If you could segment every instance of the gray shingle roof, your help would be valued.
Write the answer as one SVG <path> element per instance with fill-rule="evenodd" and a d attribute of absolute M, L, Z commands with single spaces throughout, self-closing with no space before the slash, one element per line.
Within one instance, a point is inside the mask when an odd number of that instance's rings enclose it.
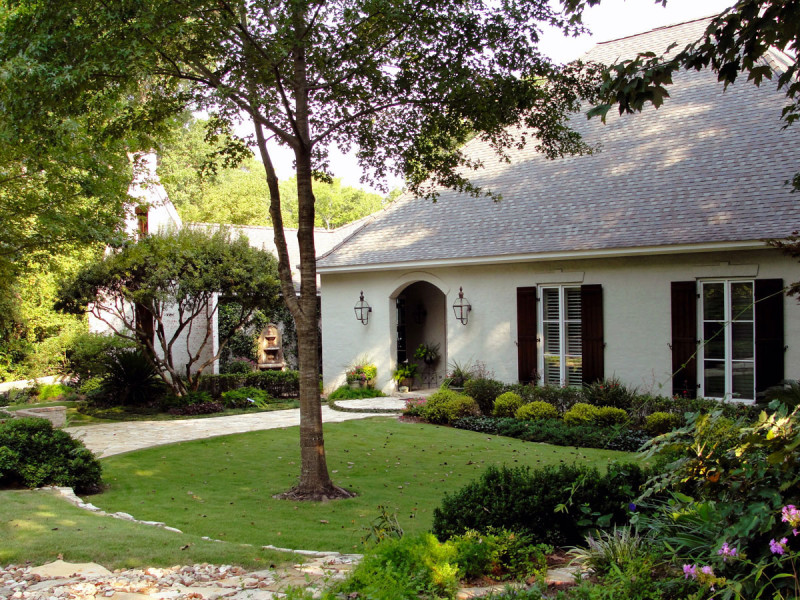
<path fill-rule="evenodd" d="M 469 155 L 483 159 L 484 167 L 470 177 L 480 186 L 503 194 L 500 203 L 444 190 L 436 203 L 406 196 L 397 201 L 317 262 L 320 268 L 375 266 L 383 264 L 535 254 L 742 241 L 785 236 L 800 226 L 800 199 L 784 184 L 800 166 L 800 147 L 797 126 L 782 131 L 780 117 L 786 98 L 770 81 L 759 87 L 742 80 L 724 91 L 712 72 L 680 72 L 669 90 L 671 96 L 660 109 L 647 108 L 642 114 L 619 116 L 610 113 L 607 124 L 577 114 L 572 122 L 590 144 L 601 150 L 594 155 L 570 157 L 549 161 L 535 151 L 532 144 L 512 154 L 511 164 L 499 161 L 485 143 L 475 140 L 468 147 Z M 674 41 L 681 47 L 701 36 L 709 19 L 701 19 L 597 45 L 585 58 L 608 64 L 646 50 L 662 52 Z"/>

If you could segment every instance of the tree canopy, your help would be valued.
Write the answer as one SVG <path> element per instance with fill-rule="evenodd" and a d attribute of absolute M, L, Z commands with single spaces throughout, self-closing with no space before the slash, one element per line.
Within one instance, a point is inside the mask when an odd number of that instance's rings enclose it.
<path fill-rule="evenodd" d="M 542 24 L 554 25 L 570 35 L 578 31 L 579 18 L 561 13 L 546 0 L 460 1 L 374 0 L 253 0 L 125 0 L 117 2 L 78 0 L 70 3 L 12 0 L 0 34 L 0 56 L 8 81 L 17 84 L 20 101 L 10 109 L 14 117 L 30 122 L 44 117 L 54 104 L 59 111 L 82 110 L 87 98 L 125 93 L 139 83 L 149 119 L 189 108 L 207 110 L 229 129 L 242 116 L 251 122 L 268 187 L 283 297 L 297 325 L 300 373 L 301 476 L 290 497 L 315 499 L 350 495 L 331 483 L 325 460 L 318 381 L 319 368 L 315 247 L 314 242 L 315 202 L 313 180 L 331 174 L 327 150 L 334 145 L 345 152 L 357 146 L 357 157 L 376 182 L 391 171 L 404 173 L 411 192 L 434 198 L 440 185 L 479 195 L 483 192 L 469 181 L 469 170 L 480 165 L 461 152 L 464 141 L 475 135 L 487 140 L 498 153 L 531 140 L 547 157 L 588 150 L 568 124 L 568 115 L 594 90 L 593 74 L 579 66 L 557 66 L 537 50 Z M 283 224 L 281 190 L 267 143 L 270 138 L 291 149 L 295 157 L 301 278 L 299 294 L 295 294 Z M 507 127 L 518 122 L 527 126 L 516 131 Z"/>
<path fill-rule="evenodd" d="M 219 358 L 235 331 L 249 320 L 258 308 L 271 313 L 280 301 L 276 261 L 270 253 L 251 247 L 244 236 L 232 241 L 223 229 L 213 233 L 185 228 L 179 232 L 149 235 L 135 243 L 127 243 L 122 248 L 86 265 L 73 277 L 65 281 L 59 292 L 57 308 L 75 314 L 83 314 L 88 310 L 121 337 L 129 339 L 141 346 L 150 360 L 176 395 L 183 395 L 189 389 L 196 389 L 203 370 Z M 236 300 L 236 314 L 229 316 L 228 335 L 220 335 L 217 350 L 213 349 L 213 320 L 217 316 L 221 297 Z M 148 326 L 139 307 L 144 307 L 153 318 L 153 327 Z M 175 356 L 179 354 L 187 358 L 179 362 Z M 193 329 L 200 328 L 200 334 L 191 335 Z"/>

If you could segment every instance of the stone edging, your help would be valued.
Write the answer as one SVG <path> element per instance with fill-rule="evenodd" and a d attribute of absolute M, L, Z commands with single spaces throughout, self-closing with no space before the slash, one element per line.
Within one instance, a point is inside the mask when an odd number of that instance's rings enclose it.
<path fill-rule="evenodd" d="M 100 516 L 106 516 L 139 524 L 157 527 L 174 533 L 183 534 L 181 530 L 168 526 L 164 522 L 139 520 L 127 513 L 122 512 L 110 513 L 106 512 L 92 504 L 84 501 L 76 495 L 71 487 L 50 486 L 50 488 L 60 494 L 64 499 L 78 508 L 92 512 Z M 302 550 L 278 547 L 273 545 L 263 545 L 261 548 L 316 558 L 332 557 L 340 557 L 345 556 L 359 559 L 363 556 L 359 554 L 344 554 L 334 551 L 324 551 Z M 223 540 L 214 539 L 207 536 L 200 536 L 203 540 L 222 543 Z"/>
<path fill-rule="evenodd" d="M 328 399 L 327 401 L 329 408 L 336 411 L 348 413 L 379 414 L 384 414 L 388 413 L 395 414 L 402 414 L 405 409 L 377 408 L 358 408 L 344 407 L 336 404 L 335 400 Z"/>

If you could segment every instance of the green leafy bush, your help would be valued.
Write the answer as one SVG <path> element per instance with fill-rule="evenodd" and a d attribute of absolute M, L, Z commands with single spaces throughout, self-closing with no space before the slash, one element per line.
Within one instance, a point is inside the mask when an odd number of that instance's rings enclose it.
<path fill-rule="evenodd" d="M 593 405 L 581 402 L 580 402 L 573 405 L 563 416 L 564 422 L 569 425 L 584 425 L 593 423 L 596 419 L 598 408 Z"/>
<path fill-rule="evenodd" d="M 341 386 L 331 393 L 328 397 L 329 400 L 338 400 L 355 399 L 379 397 L 383 397 L 386 395 L 378 390 L 371 388 L 351 388 L 348 386 Z"/>
<path fill-rule="evenodd" d="M 528 403 L 535 401 L 541 401 L 549 403 L 557 408 L 559 414 L 563 414 L 572 407 L 575 403 L 583 401 L 583 392 L 581 388 L 567 387 L 563 387 L 551 385 L 538 386 L 517 384 L 513 386 L 506 386 L 506 389 L 517 393 Z"/>
<path fill-rule="evenodd" d="M 464 387 L 464 393 L 474 399 L 477 403 L 482 414 L 487 415 L 491 414 L 496 398 L 503 392 L 504 384 L 497 380 L 481 377 L 474 377 L 465 382 Z"/>
<path fill-rule="evenodd" d="M 627 422 L 631 420 L 628 414 L 624 409 L 610 406 L 601 406 L 596 409 L 592 423 L 604 426 L 608 426 L 628 423 Z"/>
<path fill-rule="evenodd" d="M 488 533 L 482 533 L 472 530 L 450 539 L 456 550 L 460 578 L 468 581 L 488 576 L 495 580 L 523 579 L 546 572 L 548 554 L 553 552 L 553 547 L 545 544 L 536 544 L 531 536 L 502 529 Z"/>
<path fill-rule="evenodd" d="M 66 385 L 59 383 L 55 384 L 44 384 L 39 387 L 38 400 L 42 402 L 50 401 L 59 399 L 64 400 L 75 400 L 77 395 L 74 389 Z"/>
<path fill-rule="evenodd" d="M 583 388 L 583 397 L 585 402 L 597 406 L 609 406 L 628 410 L 637 396 L 636 390 L 627 389 L 616 377 L 593 383 Z"/>
<path fill-rule="evenodd" d="M 499 419 L 488 417 L 466 417 L 455 421 L 451 424 L 457 428 L 515 438 L 533 442 L 542 442 L 557 445 L 607 449 L 625 451 L 637 451 L 652 437 L 641 431 L 625 426 L 602 427 L 594 425 L 567 425 L 563 421 L 554 419 L 539 421 L 522 421 L 517 419 L 503 418 Z"/>
<path fill-rule="evenodd" d="M 223 392 L 243 387 L 254 387 L 264 390 L 273 398 L 296 398 L 299 394 L 299 372 L 294 370 L 278 371 L 269 370 L 240 374 L 223 374 L 217 375 L 213 374 L 201 375 L 197 389 L 210 392 L 215 397 L 220 397 Z"/>
<path fill-rule="evenodd" d="M 683 421 L 682 416 L 672 413 L 659 411 L 653 413 L 646 417 L 644 428 L 648 433 L 654 436 L 666 433 L 681 425 Z"/>
<path fill-rule="evenodd" d="M 102 470 L 100 464 L 94 456 L 82 443 L 63 431 L 55 429 L 48 420 L 33 418 L 9 419 L 0 425 L 0 487 L 10 487 L 20 485 L 31 488 L 47 485 L 69 486 L 74 488 L 77 493 L 94 493 L 100 491 Z"/>
<path fill-rule="evenodd" d="M 98 376 L 93 376 L 81 382 L 78 392 L 90 400 L 102 393 L 103 383 L 103 378 Z"/>
<path fill-rule="evenodd" d="M 193 405 L 200 404 L 204 404 L 212 402 L 212 397 L 208 392 L 202 391 L 191 391 L 181 396 L 177 396 L 173 394 L 168 394 L 161 399 L 160 406 L 162 410 L 166 410 L 172 414 L 190 414 L 188 413 L 173 413 L 173 409 L 181 409 Z"/>
<path fill-rule="evenodd" d="M 251 387 L 244 387 L 222 393 L 222 405 L 226 408 L 248 408 L 252 407 L 265 408 L 270 400 L 268 394 L 264 391 L 260 389 Z M 206 393 L 209 397 L 210 401 L 210 395 Z"/>
<path fill-rule="evenodd" d="M 453 544 L 441 543 L 432 535 L 427 533 L 414 536 L 406 536 L 399 539 L 386 539 L 365 553 L 364 557 L 347 580 L 338 586 L 335 591 L 342 597 L 371 598 L 383 600 L 418 600 L 422 598 L 453 598 L 458 587 L 456 556 L 456 549 Z"/>
<path fill-rule="evenodd" d="M 421 417 L 432 423 L 439 424 L 446 424 L 463 417 L 478 415 L 480 411 L 477 404 L 474 399 L 466 395 L 446 389 L 441 389 L 431 395 L 420 409 Z"/>
<path fill-rule="evenodd" d="M 224 372 L 228 374 L 248 374 L 256 371 L 257 365 L 253 360 L 245 357 L 236 357 L 226 362 Z"/>
<path fill-rule="evenodd" d="M 136 347 L 134 342 L 115 335 L 108 335 L 92 333 L 84 333 L 74 337 L 65 349 L 65 359 L 62 373 L 74 376 L 81 383 L 90 378 L 106 375 L 108 369 L 108 360 L 111 355 L 123 350 L 132 350 Z"/>
<path fill-rule="evenodd" d="M 218 413 L 224 411 L 224 407 L 220 402 L 209 401 L 205 402 L 196 402 L 180 406 L 176 406 L 168 410 L 169 414 L 175 415 L 188 416 Z"/>
<path fill-rule="evenodd" d="M 103 381 L 102 398 L 104 403 L 115 406 L 143 406 L 152 403 L 163 395 L 165 386 L 156 369 L 141 350 L 120 350 L 109 355 L 106 361 L 106 374 Z"/>
<path fill-rule="evenodd" d="M 524 402 L 520 396 L 513 392 L 505 392 L 496 398 L 492 413 L 494 417 L 513 417 L 518 408 L 523 405 Z"/>
<path fill-rule="evenodd" d="M 517 419 L 527 421 L 539 421 L 549 419 L 557 419 L 559 416 L 558 410 L 552 405 L 546 402 L 540 401 L 533 401 L 533 402 L 523 405 L 517 410 L 513 416 Z"/>
<path fill-rule="evenodd" d="M 582 539 L 583 532 L 591 527 L 626 523 L 629 502 L 637 496 L 640 487 L 647 478 L 640 466 L 612 464 L 604 475 L 595 469 L 579 465 L 562 465 L 558 467 L 545 467 L 532 470 L 528 468 L 489 467 L 479 478 L 453 494 L 445 494 L 440 506 L 434 510 L 432 531 L 442 540 L 473 530 L 486 533 L 492 528 L 503 528 L 529 535 L 537 542 L 558 545 L 579 543 Z"/>

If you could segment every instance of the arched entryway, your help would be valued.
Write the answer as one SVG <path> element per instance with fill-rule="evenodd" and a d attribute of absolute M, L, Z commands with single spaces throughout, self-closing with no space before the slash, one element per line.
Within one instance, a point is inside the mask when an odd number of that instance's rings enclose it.
<path fill-rule="evenodd" d="M 416 281 L 403 288 L 394 298 L 396 317 L 394 321 L 395 333 L 396 366 L 406 361 L 418 364 L 418 372 L 415 382 L 415 387 L 432 388 L 440 386 L 446 374 L 446 343 L 447 339 L 446 324 L 446 296 L 438 287 L 426 281 Z M 438 349 L 438 359 L 428 362 L 415 357 L 415 352 L 423 344 L 430 348 Z"/>

